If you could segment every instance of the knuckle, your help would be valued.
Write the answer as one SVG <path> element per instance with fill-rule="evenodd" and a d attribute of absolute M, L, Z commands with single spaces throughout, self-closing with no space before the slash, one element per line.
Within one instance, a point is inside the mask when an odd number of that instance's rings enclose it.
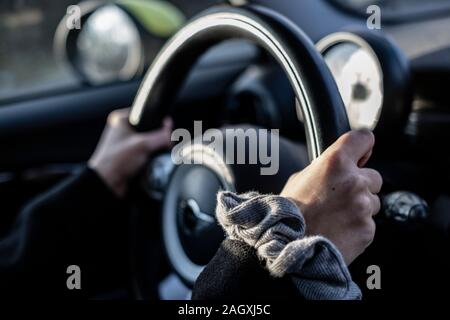
<path fill-rule="evenodd" d="M 366 188 L 367 184 L 367 183 L 366 179 L 362 176 L 357 174 L 353 174 L 350 178 L 351 180 L 350 182 L 352 186 L 352 189 L 356 191 L 364 190 Z"/>
<path fill-rule="evenodd" d="M 366 232 L 370 237 L 370 239 L 373 239 L 375 235 L 376 229 L 376 225 L 373 219 L 371 217 L 366 225 Z"/>
<path fill-rule="evenodd" d="M 346 163 L 346 156 L 343 150 L 339 149 L 336 149 L 331 152 L 327 158 L 326 164 L 326 168 L 331 171 L 335 172 L 337 170 L 341 170 L 345 167 Z"/>
<path fill-rule="evenodd" d="M 361 176 L 357 174 L 349 172 L 343 179 L 343 183 L 344 189 L 348 192 L 350 196 L 355 196 L 354 199 L 357 199 L 359 193 L 360 195 L 361 191 L 365 190 L 367 182 L 365 181 L 364 177 Z"/>
<path fill-rule="evenodd" d="M 114 110 L 109 114 L 107 119 L 107 123 L 111 125 L 116 125 L 120 123 L 125 119 L 126 119 L 126 115 L 123 110 Z"/>
<path fill-rule="evenodd" d="M 375 171 L 375 177 L 377 186 L 380 191 L 383 186 L 383 182 L 384 183 L 383 179 L 381 175 L 378 171 Z"/>
<path fill-rule="evenodd" d="M 374 174 L 374 178 L 381 184 L 383 183 L 383 179 L 379 171 L 375 170 L 373 170 Z"/>
<path fill-rule="evenodd" d="M 364 196 L 358 196 L 354 198 L 352 206 L 353 206 L 353 210 L 357 213 L 357 215 L 360 219 L 364 219 L 367 215 L 370 215 L 370 209 L 371 207 L 370 202 L 368 198 Z"/>
<path fill-rule="evenodd" d="M 371 183 L 377 186 L 381 186 L 383 183 L 383 179 L 380 173 L 377 171 L 373 169 L 367 169 L 369 174 L 370 182 Z"/>
<path fill-rule="evenodd" d="M 373 241 L 375 236 L 376 228 L 375 221 L 374 223 L 373 219 L 371 219 L 367 221 L 361 229 L 361 240 L 365 246 L 366 246 L 370 245 Z"/>
<path fill-rule="evenodd" d="M 113 124 L 117 123 L 120 117 L 120 115 L 118 111 L 115 111 L 111 112 L 108 116 L 107 120 L 108 124 L 114 125 Z"/>
<path fill-rule="evenodd" d="M 118 116 L 114 113 L 116 112 L 112 112 L 108 115 L 107 119 L 107 123 L 109 124 L 113 124 L 115 120 L 115 118 Z"/>
<path fill-rule="evenodd" d="M 378 214 L 381 209 L 381 201 L 379 197 L 377 196 L 375 196 L 374 199 L 374 205 L 373 203 L 374 209 L 373 209 L 374 211 L 373 213 L 374 215 Z"/>

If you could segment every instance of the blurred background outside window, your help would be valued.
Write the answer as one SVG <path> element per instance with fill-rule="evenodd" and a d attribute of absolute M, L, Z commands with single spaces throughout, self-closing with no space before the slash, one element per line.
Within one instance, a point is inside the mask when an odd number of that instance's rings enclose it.
<path fill-rule="evenodd" d="M 67 7 L 78 2 L 72 0 L 1 0 L 0 5 L 0 105 L 12 99 L 19 99 L 29 95 L 42 95 L 49 94 L 53 90 L 76 87 L 80 85 L 79 80 L 68 70 L 56 61 L 53 52 L 53 39 L 57 26 L 66 13 Z M 180 9 L 188 18 L 213 4 L 216 0 L 171 0 L 170 2 Z"/>

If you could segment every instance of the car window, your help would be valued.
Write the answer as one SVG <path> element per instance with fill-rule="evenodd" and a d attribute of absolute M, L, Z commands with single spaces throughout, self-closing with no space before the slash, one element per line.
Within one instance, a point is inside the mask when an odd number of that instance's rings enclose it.
<path fill-rule="evenodd" d="M 0 3 L 0 57 L 0 101 L 22 95 L 67 85 L 76 85 L 76 80 L 71 74 L 66 72 L 52 57 L 52 47 L 53 37 L 57 25 L 66 11 L 67 6 L 73 1 L 67 0 L 47 0 L 35 1 L 7 0 Z"/>
<path fill-rule="evenodd" d="M 73 72 L 59 63 L 54 54 L 53 42 L 56 29 L 62 18 L 66 15 L 68 7 L 74 4 L 74 0 L 2 0 L 0 6 L 0 105 L 15 100 L 19 100 L 29 96 L 40 95 L 50 95 L 57 89 L 78 88 L 83 85 Z M 183 12 L 188 18 L 212 4 L 215 0 L 196 0 L 192 1 L 174 0 L 171 2 Z"/>

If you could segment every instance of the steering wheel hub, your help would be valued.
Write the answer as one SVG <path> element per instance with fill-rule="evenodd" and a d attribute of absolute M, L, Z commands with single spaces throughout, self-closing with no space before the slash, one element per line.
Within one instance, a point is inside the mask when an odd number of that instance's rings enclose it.
<path fill-rule="evenodd" d="M 182 156 L 181 164 L 176 167 L 171 178 L 166 194 L 163 206 L 163 229 L 164 241 L 168 255 L 174 269 L 189 283 L 193 283 L 196 277 L 213 256 L 224 237 L 223 231 L 215 221 L 216 194 L 221 190 L 234 190 L 233 183 L 228 180 L 232 177 L 231 170 L 219 156 L 206 146 L 200 145 L 194 145 L 186 148 L 181 152 Z"/>

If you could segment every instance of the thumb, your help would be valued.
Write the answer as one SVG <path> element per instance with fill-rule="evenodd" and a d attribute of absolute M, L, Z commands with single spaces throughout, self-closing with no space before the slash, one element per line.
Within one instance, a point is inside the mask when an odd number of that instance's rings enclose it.
<path fill-rule="evenodd" d="M 146 147 L 149 152 L 154 152 L 164 148 L 170 147 L 171 143 L 171 137 L 173 125 L 172 119 L 168 118 L 164 119 L 162 127 L 156 130 L 143 134 L 142 138 L 145 139 L 145 143 Z"/>
<path fill-rule="evenodd" d="M 375 142 L 375 138 L 372 132 L 368 130 L 355 130 L 347 133 L 340 137 L 337 142 L 337 146 L 343 149 L 348 156 L 354 163 L 360 167 L 364 166 L 370 158 Z"/>
<path fill-rule="evenodd" d="M 367 153 L 360 159 L 358 163 L 358 167 L 360 167 L 361 168 L 365 166 L 371 157 L 373 152 L 373 148 L 369 150 L 368 153 Z"/>

